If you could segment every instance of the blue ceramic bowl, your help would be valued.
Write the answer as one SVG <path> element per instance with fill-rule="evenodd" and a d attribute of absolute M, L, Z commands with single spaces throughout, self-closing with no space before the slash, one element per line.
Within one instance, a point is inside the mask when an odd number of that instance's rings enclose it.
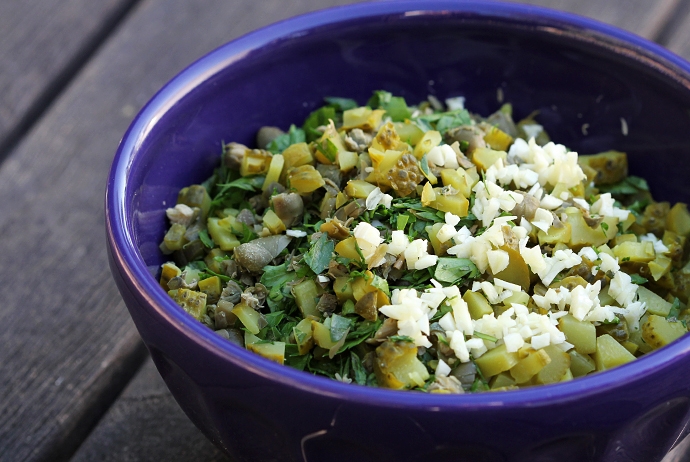
<path fill-rule="evenodd" d="M 512 103 L 519 119 L 537 108 L 552 138 L 583 154 L 612 148 L 629 152 L 632 173 L 645 176 L 659 200 L 690 200 L 687 161 L 690 150 L 690 64 L 658 46 L 608 25 L 564 13 L 516 4 L 430 0 L 369 3 L 322 11 L 281 22 L 224 45 L 184 70 L 158 93 L 138 115 L 123 138 L 110 172 L 106 200 L 108 247 L 113 275 L 140 333 L 168 387 L 193 422 L 217 445 L 237 459 L 251 461 L 416 461 L 659 460 L 685 431 L 690 405 L 690 336 L 618 369 L 570 382 L 516 391 L 452 396 L 404 392 L 347 385 L 274 364 L 227 342 L 187 315 L 159 288 L 155 275 L 164 259 L 157 248 L 166 227 L 164 209 L 174 202 L 180 187 L 208 178 L 218 158 L 223 140 L 251 144 L 260 125 L 288 126 L 301 120 L 327 96 L 352 97 L 363 103 L 374 89 L 385 89 L 416 103 L 431 94 L 442 97 L 465 95 L 470 110 L 486 115 L 499 108 L 498 93 Z"/>

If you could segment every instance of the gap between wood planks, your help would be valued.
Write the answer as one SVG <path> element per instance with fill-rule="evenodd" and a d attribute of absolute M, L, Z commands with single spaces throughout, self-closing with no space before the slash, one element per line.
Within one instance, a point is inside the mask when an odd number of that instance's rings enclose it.
<path fill-rule="evenodd" d="M 654 23 L 655 27 L 649 38 L 664 46 L 668 46 L 672 38 L 686 22 L 690 14 L 690 0 L 670 0 L 662 16 Z"/>
<path fill-rule="evenodd" d="M 43 89 L 14 127 L 9 130 L 4 140 L 0 141 L 0 163 L 4 161 L 7 156 L 25 135 L 30 130 L 83 67 L 89 62 L 91 58 L 112 33 L 126 18 L 140 0 L 126 0 L 108 16 L 103 23 L 101 28 L 86 40 L 64 67 Z"/>

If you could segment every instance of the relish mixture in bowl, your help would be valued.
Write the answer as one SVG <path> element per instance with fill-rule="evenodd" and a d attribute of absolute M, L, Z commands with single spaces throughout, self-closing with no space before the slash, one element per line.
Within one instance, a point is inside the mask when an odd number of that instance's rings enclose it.
<path fill-rule="evenodd" d="M 233 142 L 223 146 L 221 164 L 206 182 L 181 189 L 176 205 L 166 211 L 171 224 L 160 248 L 174 260 L 162 266 L 160 284 L 182 308 L 220 335 L 264 357 L 312 373 L 362 385 L 445 393 L 503 390 L 564 381 L 616 367 L 675 340 L 687 332 L 690 269 L 685 243 L 690 231 L 690 216 L 684 203 L 654 202 L 643 179 L 628 174 L 626 153 L 614 151 L 582 156 L 550 141 L 535 113 L 516 123 L 508 103 L 486 118 L 467 112 L 462 96 L 440 102 L 434 96 L 414 107 L 385 91 L 376 91 L 364 107 L 346 98 L 326 98 L 326 105 L 312 113 L 299 128 L 262 127 L 257 134 L 257 150 Z"/>

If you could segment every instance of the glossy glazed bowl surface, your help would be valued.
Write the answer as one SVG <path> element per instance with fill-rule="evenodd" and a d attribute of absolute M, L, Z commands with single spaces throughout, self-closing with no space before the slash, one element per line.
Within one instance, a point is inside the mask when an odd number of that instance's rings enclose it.
<path fill-rule="evenodd" d="M 287 126 L 301 121 L 328 96 L 343 96 L 365 102 L 373 90 L 385 89 L 416 104 L 431 94 L 440 98 L 465 95 L 469 110 L 486 115 L 500 107 L 500 98 L 513 104 L 517 120 L 539 109 L 540 119 L 553 139 L 584 155 L 612 148 L 629 152 L 631 173 L 646 177 L 658 200 L 689 201 L 687 156 L 690 150 L 690 65 L 661 47 L 610 26 L 571 15 L 524 5 L 433 0 L 368 3 L 321 11 L 278 23 L 233 41 L 196 62 L 163 87 L 134 120 L 117 151 L 107 185 L 106 206 L 108 248 L 113 275 L 139 331 L 168 387 L 193 422 L 216 444 L 237 459 L 251 461 L 402 460 L 505 461 L 659 460 L 685 431 L 690 393 L 690 337 L 612 371 L 565 383 L 517 391 L 453 396 L 394 391 L 347 385 L 274 364 L 229 343 L 187 315 L 160 288 L 155 277 L 164 259 L 157 247 L 166 229 L 165 208 L 174 203 L 179 188 L 207 178 L 218 161 L 222 140 L 252 144 L 256 130 L 263 125 Z"/>

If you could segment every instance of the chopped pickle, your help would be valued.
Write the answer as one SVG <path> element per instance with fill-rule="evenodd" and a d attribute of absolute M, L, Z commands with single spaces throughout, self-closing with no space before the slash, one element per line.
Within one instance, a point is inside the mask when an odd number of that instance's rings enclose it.
<path fill-rule="evenodd" d="M 273 210 L 267 208 L 267 210 L 263 217 L 263 223 L 267 227 L 271 234 L 280 234 L 286 230 L 286 227 L 284 223 Z"/>
<path fill-rule="evenodd" d="M 360 254 L 357 249 L 357 242 L 354 237 L 350 237 L 343 240 L 336 244 L 334 249 L 336 253 L 345 258 L 356 260 L 360 260 Z"/>
<path fill-rule="evenodd" d="M 272 157 L 270 162 L 268 171 L 262 187 L 262 191 L 266 191 L 270 185 L 274 183 L 279 181 L 282 173 L 283 168 L 285 164 L 284 156 L 280 154 L 277 154 Z"/>
<path fill-rule="evenodd" d="M 251 333 L 247 332 L 245 336 L 245 344 L 247 349 L 277 363 L 282 364 L 284 363 L 285 353 L 285 343 L 280 341 L 264 342 L 260 339 Z"/>
<path fill-rule="evenodd" d="M 559 319 L 559 328 L 565 335 L 568 342 L 573 344 L 576 351 L 581 354 L 585 355 L 594 353 L 596 350 L 596 328 L 592 323 L 578 320 L 573 316 L 569 314 Z"/>
<path fill-rule="evenodd" d="M 330 329 L 320 322 L 311 319 L 312 332 L 314 341 L 319 347 L 329 350 L 335 346 L 338 343 L 332 339 Z"/>
<path fill-rule="evenodd" d="M 380 109 L 373 110 L 365 106 L 350 109 L 343 112 L 343 124 L 341 129 L 345 129 L 360 128 L 364 130 L 372 130 L 379 126 L 385 111 Z"/>
<path fill-rule="evenodd" d="M 204 258 L 204 262 L 209 270 L 215 273 L 222 273 L 224 269 L 220 266 L 222 261 L 228 258 L 227 252 L 224 251 L 218 247 L 216 247 L 208 252 Z"/>
<path fill-rule="evenodd" d="M 596 366 L 596 370 L 601 371 L 606 370 L 633 361 L 635 358 L 630 352 L 611 336 L 607 334 L 597 337 L 597 350 L 593 356 Z"/>
<path fill-rule="evenodd" d="M 251 150 L 247 150 L 244 155 L 240 169 L 240 173 L 243 177 L 248 176 L 268 173 L 272 158 L 272 154 L 267 151 L 256 149 Z"/>
<path fill-rule="evenodd" d="M 484 140 L 491 149 L 499 151 L 506 151 L 513 142 L 513 137 L 512 137 L 497 127 L 493 126 L 489 128 L 489 130 L 484 136 Z"/>
<path fill-rule="evenodd" d="M 485 315 L 489 315 L 493 313 L 493 309 L 486 299 L 485 296 L 478 292 L 466 291 L 462 298 L 467 304 L 470 316 L 474 319 L 481 319 Z"/>
<path fill-rule="evenodd" d="M 467 216 L 469 207 L 469 200 L 461 194 L 447 194 L 442 191 L 441 188 L 438 188 L 434 193 L 434 198 L 429 205 L 430 207 L 443 212 L 451 213 L 459 217 L 463 217 Z"/>
<path fill-rule="evenodd" d="M 414 156 L 418 159 L 420 159 L 434 147 L 439 145 L 442 141 L 442 137 L 439 132 L 434 130 L 430 130 L 425 133 L 417 144 L 414 149 Z"/>
<path fill-rule="evenodd" d="M 570 224 L 571 229 L 569 246 L 578 249 L 584 246 L 591 246 L 596 247 L 604 244 L 616 236 L 618 231 L 617 227 L 618 219 L 614 217 L 605 217 L 599 226 L 592 227 L 586 222 L 580 209 L 574 207 L 570 207 L 565 210 L 567 217 L 567 223 Z"/>
<path fill-rule="evenodd" d="M 644 302 L 646 306 L 646 312 L 655 315 L 665 317 L 669 315 L 672 305 L 661 297 L 655 293 L 643 286 L 638 288 L 637 292 L 639 301 Z"/>
<path fill-rule="evenodd" d="M 504 371 L 508 371 L 519 362 L 519 358 L 517 352 L 507 352 L 505 344 L 502 344 L 493 349 L 490 350 L 475 360 L 475 363 L 482 373 L 484 377 L 492 377 Z"/>
<path fill-rule="evenodd" d="M 517 364 L 510 368 L 510 374 L 518 384 L 525 383 L 529 380 L 551 362 L 551 358 L 543 348 L 539 350 L 535 350 L 526 357 L 520 360 Z"/>
<path fill-rule="evenodd" d="M 673 341 L 687 333 L 687 329 L 682 322 L 678 321 L 673 322 L 668 320 L 664 317 L 652 314 L 648 318 L 647 322 L 642 325 L 642 336 L 645 342 L 653 348 L 656 349 L 667 345 Z"/>
<path fill-rule="evenodd" d="M 171 279 L 180 275 L 182 271 L 175 264 L 171 262 L 167 262 L 162 265 L 161 273 L 160 282 L 161 287 L 167 291 L 169 287 L 168 288 L 168 283 Z"/>
<path fill-rule="evenodd" d="M 317 299 L 319 295 L 318 287 L 317 286 L 313 279 L 306 279 L 293 287 L 292 290 L 296 303 L 304 318 L 311 317 L 318 319 L 321 317 L 317 307 Z"/>
<path fill-rule="evenodd" d="M 206 302 L 207 294 L 184 288 L 168 291 L 168 293 L 173 299 L 179 305 L 187 312 L 199 321 L 206 313 Z"/>
<path fill-rule="evenodd" d="M 303 166 L 295 167 L 288 171 L 287 178 L 288 185 L 300 194 L 305 194 L 310 193 L 322 187 L 325 183 L 320 173 L 312 165 L 301 165 Z"/>
<path fill-rule="evenodd" d="M 568 371 L 570 367 L 570 356 L 556 345 L 549 345 L 540 350 L 548 355 L 550 361 L 533 376 L 532 380 L 534 384 L 547 384 L 559 382 Z"/>
<path fill-rule="evenodd" d="M 685 336 L 690 318 L 690 214 L 685 203 L 656 202 L 644 180 L 628 173 L 628 155 L 615 150 L 582 156 L 551 140 L 536 112 L 515 124 L 510 103 L 486 117 L 467 112 L 461 98 L 431 98 L 414 106 L 401 97 L 379 89 L 367 102 L 335 97 L 306 118 L 287 127 L 260 127 L 256 145 L 223 144 L 219 166 L 205 182 L 181 188 L 174 206 L 163 211 L 170 224 L 160 238 L 159 250 L 172 261 L 161 265 L 159 284 L 187 313 L 225 338 L 280 364 L 339 380 L 371 386 L 446 394 L 510 390 L 574 380 L 616 367 Z M 558 128 L 559 133 L 579 131 L 580 126 Z"/>
<path fill-rule="evenodd" d="M 305 355 L 311 350 L 314 344 L 314 340 L 312 328 L 312 321 L 308 319 L 303 319 L 293 327 L 293 333 L 298 349 L 299 355 Z"/>
<path fill-rule="evenodd" d="M 219 299 L 222 291 L 222 287 L 221 283 L 220 278 L 216 276 L 213 276 L 202 280 L 198 282 L 199 291 L 207 295 L 207 302 L 210 304 L 215 304 Z"/>
<path fill-rule="evenodd" d="M 208 218 L 208 232 L 216 245 L 217 244 L 221 251 L 228 251 L 232 250 L 240 245 L 240 242 L 232 232 L 231 228 L 224 226 L 221 219 L 214 217 Z"/>
<path fill-rule="evenodd" d="M 237 317 L 245 328 L 254 335 L 258 334 L 262 326 L 262 319 L 260 313 L 242 302 L 241 304 L 235 305 L 231 312 Z"/>
<path fill-rule="evenodd" d="M 417 348 L 413 343 L 405 341 L 386 341 L 376 348 L 376 357 L 374 361 L 374 370 L 378 383 L 388 388 L 397 389 L 409 388 L 415 386 L 421 386 L 429 378 L 429 374 L 425 366 L 417 357 Z"/>
<path fill-rule="evenodd" d="M 355 304 L 354 311 L 365 319 L 371 321 L 376 321 L 378 316 L 377 305 L 377 292 L 368 292 L 359 299 Z"/>
<path fill-rule="evenodd" d="M 472 161 L 477 165 L 478 169 L 485 171 L 499 160 L 505 161 L 507 157 L 507 153 L 504 151 L 499 151 L 488 148 L 480 148 L 475 150 L 472 156 Z"/>
<path fill-rule="evenodd" d="M 172 225 L 164 237 L 164 243 L 166 248 L 171 251 L 180 250 L 187 241 L 185 237 L 186 228 L 183 224 L 173 223 Z"/>
<path fill-rule="evenodd" d="M 568 353 L 570 357 L 570 370 L 574 378 L 575 377 L 581 377 L 586 375 L 591 372 L 596 370 L 596 365 L 594 360 L 588 355 L 582 354 L 575 350 L 570 350 Z"/>
<path fill-rule="evenodd" d="M 592 181 L 597 185 L 602 185 L 618 183 L 626 178 L 628 174 L 628 167 L 627 156 L 625 153 L 617 151 L 608 151 L 593 155 L 582 155 L 578 156 L 578 162 L 589 167 L 596 173 Z"/>
<path fill-rule="evenodd" d="M 504 389 L 515 386 L 517 384 L 516 380 L 512 377 L 510 373 L 506 372 L 501 372 L 501 373 L 493 377 L 490 382 L 490 386 L 491 390 L 495 390 Z"/>
<path fill-rule="evenodd" d="M 690 213 L 687 209 L 687 205 L 683 203 L 676 203 L 669 211 L 666 217 L 666 228 L 671 231 L 681 236 L 687 237 L 690 233 Z"/>
<path fill-rule="evenodd" d="M 641 242 L 634 242 L 628 241 L 615 246 L 612 250 L 614 255 L 621 261 L 643 262 L 646 263 L 652 261 L 655 257 L 655 253 L 653 243 L 649 241 Z"/>
<path fill-rule="evenodd" d="M 496 273 L 494 277 L 519 286 L 524 290 L 529 290 L 530 284 L 530 274 L 529 269 L 523 258 L 518 250 L 504 245 L 499 248 L 507 252 L 509 259 L 508 264 L 506 268 Z"/>
<path fill-rule="evenodd" d="M 366 199 L 369 195 L 376 187 L 375 185 L 363 180 L 350 180 L 345 187 L 344 192 L 349 196 L 353 198 L 361 198 Z"/>

